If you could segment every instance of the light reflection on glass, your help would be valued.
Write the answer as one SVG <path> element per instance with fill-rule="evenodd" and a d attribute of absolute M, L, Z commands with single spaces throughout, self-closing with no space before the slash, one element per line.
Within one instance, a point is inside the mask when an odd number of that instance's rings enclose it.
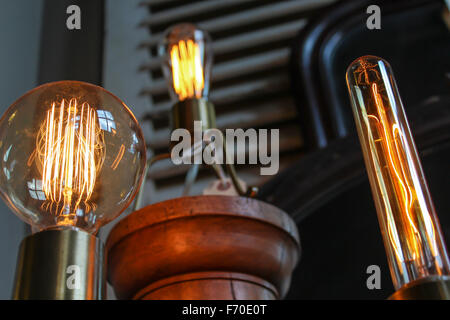
<path fill-rule="evenodd" d="M 116 129 L 116 124 L 115 126 L 114 118 L 110 112 L 105 110 L 97 110 L 99 124 L 101 129 L 109 132 L 113 132 L 114 133 Z"/>
<path fill-rule="evenodd" d="M 33 199 L 40 200 L 45 200 L 47 199 L 44 192 L 42 188 L 42 180 L 38 180 L 34 179 L 31 181 L 27 182 L 27 184 L 30 195 Z"/>

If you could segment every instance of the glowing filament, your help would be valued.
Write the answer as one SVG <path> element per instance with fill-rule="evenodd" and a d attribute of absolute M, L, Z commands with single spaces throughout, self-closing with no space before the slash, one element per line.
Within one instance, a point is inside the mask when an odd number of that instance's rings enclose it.
<path fill-rule="evenodd" d="M 174 90 L 178 96 L 180 101 L 190 98 L 200 98 L 202 95 L 202 91 L 204 87 L 204 75 L 199 45 L 191 40 L 186 41 L 182 40 L 172 47 L 170 53 L 172 67 L 173 83 Z"/>
<path fill-rule="evenodd" d="M 47 205 L 59 218 L 60 224 L 69 224 L 76 215 L 76 211 L 83 206 L 82 210 L 89 211 L 92 205 L 88 202 L 92 196 L 98 173 L 103 163 L 105 152 L 102 132 L 99 127 L 96 111 L 86 102 L 79 106 L 76 99 L 71 99 L 69 103 L 62 99 L 59 108 L 54 102 L 47 112 L 46 119 L 40 128 L 36 143 L 37 159 L 42 170 L 42 187 L 47 200 Z"/>
<path fill-rule="evenodd" d="M 417 200 L 416 190 L 408 177 L 408 163 L 404 148 L 406 143 L 397 123 L 390 126 L 387 117 L 382 100 L 381 96 L 378 91 L 378 87 L 375 82 L 371 86 L 377 110 L 377 116 L 373 115 L 368 116 L 376 120 L 376 127 L 380 138 L 378 142 L 382 144 L 382 148 L 388 159 L 386 170 L 390 170 L 390 175 L 395 178 L 393 180 L 395 190 L 399 200 L 399 205 L 404 215 L 400 217 L 403 224 L 408 226 L 405 230 L 407 243 L 406 244 L 409 248 L 410 255 L 409 260 L 420 259 L 422 250 L 422 242 L 415 220 L 413 203 Z M 395 221 L 388 219 L 389 234 L 395 249 L 397 257 L 403 256 L 398 251 L 402 249 L 393 241 L 392 234 L 395 227 Z M 424 219 L 431 221 L 428 212 L 423 212 Z M 434 255 L 436 251 L 434 241 L 431 241 L 431 248 Z"/>

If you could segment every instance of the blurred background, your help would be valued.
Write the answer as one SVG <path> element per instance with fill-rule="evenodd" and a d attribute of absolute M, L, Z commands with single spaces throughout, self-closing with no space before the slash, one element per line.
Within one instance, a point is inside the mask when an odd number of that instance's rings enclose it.
<path fill-rule="evenodd" d="M 288 299 L 384 299 L 393 291 L 375 211 L 352 116 L 344 77 L 347 66 L 359 56 L 369 54 L 381 56 L 392 65 L 418 147 L 447 243 L 450 244 L 450 199 L 448 193 L 450 182 L 450 42 L 448 9 L 444 0 L 351 1 L 323 0 L 195 0 L 0 0 L 0 108 L 1 112 L 25 92 L 42 83 L 66 79 L 86 81 L 103 86 L 125 101 L 142 125 L 150 155 L 167 152 L 170 134 L 168 116 L 171 105 L 156 48 L 163 32 L 167 27 L 180 22 L 192 22 L 211 33 L 215 58 L 210 99 L 215 102 L 218 128 L 280 128 L 280 173 L 276 176 L 260 176 L 258 166 L 238 165 L 238 173 L 244 181 L 261 187 L 260 198 L 278 206 L 292 215 L 298 226 L 304 253 L 294 275 Z M 0 299 L 10 299 L 18 245 L 29 230 L 0 202 Z M 157 163 L 152 169 L 146 187 L 144 205 L 180 196 L 187 167 L 172 165 L 169 160 Z M 367 290 L 367 266 L 374 264 L 381 267 L 382 285 L 380 290 Z M 81 30 L 68 30 L 66 7 L 75 4 L 81 8 Z M 366 23 L 368 18 L 367 7 L 374 4 L 381 8 L 381 30 L 368 30 Z M 192 193 L 199 193 L 213 178 L 210 171 L 202 169 Z M 105 240 L 112 223 L 101 230 L 101 237 Z"/>

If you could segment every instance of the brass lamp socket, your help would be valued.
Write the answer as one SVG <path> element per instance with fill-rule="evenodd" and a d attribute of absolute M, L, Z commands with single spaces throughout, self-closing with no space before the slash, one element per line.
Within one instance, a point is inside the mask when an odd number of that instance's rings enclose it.
<path fill-rule="evenodd" d="M 450 300 L 450 276 L 434 276 L 416 280 L 407 284 L 402 287 L 389 297 L 389 300 Z"/>
<path fill-rule="evenodd" d="M 105 271 L 104 246 L 99 238 L 84 231 L 68 229 L 56 229 L 39 232 L 23 239 L 19 251 L 15 282 L 13 293 L 13 299 L 66 300 L 96 300 L 105 298 Z"/>
<path fill-rule="evenodd" d="M 193 138 L 194 132 L 194 121 L 202 121 L 202 130 L 206 130 L 211 128 L 215 128 L 216 124 L 215 119 L 216 121 L 215 110 L 214 106 L 209 100 L 202 98 L 197 99 L 189 99 L 181 101 L 175 104 L 172 109 L 172 118 L 171 116 L 173 130 L 181 128 L 187 129 L 190 133 Z"/>

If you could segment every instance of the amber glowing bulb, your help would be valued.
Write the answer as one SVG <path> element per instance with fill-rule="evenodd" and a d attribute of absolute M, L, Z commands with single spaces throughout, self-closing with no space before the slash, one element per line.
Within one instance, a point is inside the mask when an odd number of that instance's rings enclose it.
<path fill-rule="evenodd" d="M 59 81 L 40 86 L 26 93 L 9 107 L 0 120 L 0 194 L 15 214 L 32 227 L 32 234 L 23 239 L 19 249 L 13 295 L 13 299 L 104 299 L 106 292 L 106 285 L 103 243 L 96 235 L 100 227 L 117 217 L 131 203 L 141 184 L 146 163 L 146 150 L 142 132 L 136 119 L 126 105 L 118 98 L 101 87 L 78 81 Z"/>
<path fill-rule="evenodd" d="M 163 71 L 169 86 L 172 99 L 176 102 L 188 99 L 201 98 L 207 98 L 209 93 L 210 77 L 213 57 L 210 36 L 204 31 L 191 24 L 183 23 L 174 26 L 167 31 L 159 47 L 159 54 L 163 59 Z"/>
<path fill-rule="evenodd" d="M 450 274 L 450 265 L 439 224 L 414 142 L 409 127 L 391 67 L 385 60 L 372 56 L 363 56 L 354 61 L 347 70 L 346 78 L 355 120 L 376 207 L 394 285 L 396 289 L 415 280 L 435 276 L 444 276 Z"/>
<path fill-rule="evenodd" d="M 61 81 L 47 84 L 34 89 L 15 102 L 6 112 L 0 122 L 0 151 L 2 155 L 0 178 L 0 190 L 2 196 L 18 216 L 34 227 L 35 231 L 56 228 L 73 228 L 95 233 L 100 226 L 110 221 L 122 212 L 132 200 L 141 182 L 145 163 L 145 145 L 140 127 L 130 110 L 117 98 L 103 88 L 77 81 Z"/>

